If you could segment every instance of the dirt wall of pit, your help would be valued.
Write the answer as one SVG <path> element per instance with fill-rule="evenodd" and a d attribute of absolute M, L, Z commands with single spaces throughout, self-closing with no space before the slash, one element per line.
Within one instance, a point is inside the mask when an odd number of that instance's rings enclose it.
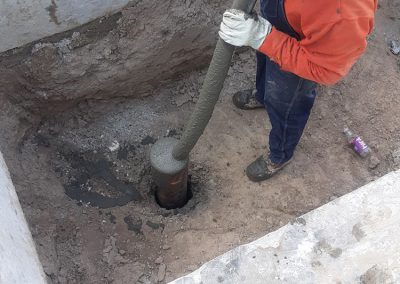
<path fill-rule="evenodd" d="M 84 99 L 103 99 L 122 96 L 143 96 L 174 79 L 178 78 L 195 69 L 204 68 L 209 62 L 217 37 L 217 30 L 223 10 L 229 7 L 230 1 L 191 0 L 147 1 L 133 0 L 119 12 L 107 17 L 103 17 L 72 30 L 51 36 L 15 49 L 0 54 L 0 96 L 8 99 L 13 103 L 40 114 L 56 112 Z"/>

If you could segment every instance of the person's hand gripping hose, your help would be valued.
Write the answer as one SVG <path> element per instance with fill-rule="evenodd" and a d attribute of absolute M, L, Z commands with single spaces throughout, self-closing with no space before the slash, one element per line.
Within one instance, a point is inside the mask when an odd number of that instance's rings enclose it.
<path fill-rule="evenodd" d="M 271 32 L 272 26 L 266 19 L 260 17 L 256 14 L 249 15 L 242 11 L 234 9 L 229 9 L 224 13 L 222 22 L 220 27 L 219 36 L 226 42 L 232 45 L 240 47 L 241 46 L 249 46 L 254 49 L 258 50 L 264 41 L 267 35 Z"/>

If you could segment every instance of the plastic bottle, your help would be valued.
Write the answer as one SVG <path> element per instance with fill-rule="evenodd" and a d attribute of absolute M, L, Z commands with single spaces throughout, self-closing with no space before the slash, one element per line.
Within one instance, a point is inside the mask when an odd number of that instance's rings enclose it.
<path fill-rule="evenodd" d="M 361 137 L 355 134 L 347 127 L 343 130 L 344 134 L 345 134 L 349 144 L 352 145 L 354 151 L 362 157 L 365 157 L 369 155 L 370 154 L 370 150 L 369 146 L 365 143 Z"/>

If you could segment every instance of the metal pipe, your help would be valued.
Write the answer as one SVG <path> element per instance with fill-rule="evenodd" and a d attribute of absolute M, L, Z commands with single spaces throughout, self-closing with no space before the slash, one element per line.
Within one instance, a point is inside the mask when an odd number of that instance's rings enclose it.
<path fill-rule="evenodd" d="M 225 42 L 219 38 L 205 80 L 201 89 L 198 101 L 180 140 L 173 149 L 173 157 L 178 160 L 183 160 L 187 159 L 191 151 L 204 131 L 212 115 L 214 109 L 217 102 L 230 66 L 235 47 Z M 255 5 L 257 0 L 235 0 L 232 6 L 233 9 L 243 10 L 247 13 L 251 13 Z"/>
<path fill-rule="evenodd" d="M 158 140 L 151 149 L 150 154 L 150 160 L 152 168 L 152 176 L 157 188 L 155 193 L 158 204 L 162 207 L 168 209 L 173 209 L 182 207 L 186 204 L 187 200 L 188 165 L 188 159 L 182 160 L 176 160 L 172 155 L 172 150 L 179 140 L 169 137 Z"/>

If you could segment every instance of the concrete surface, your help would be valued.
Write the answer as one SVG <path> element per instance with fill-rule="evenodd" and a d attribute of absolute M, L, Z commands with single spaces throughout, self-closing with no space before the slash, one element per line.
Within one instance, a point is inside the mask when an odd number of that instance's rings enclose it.
<path fill-rule="evenodd" d="M 19 202 L 7 168 L 1 153 L 0 154 L 0 223 L 3 227 L 0 231 L 0 283 L 8 284 L 21 283 L 29 283 L 33 284 L 46 283 L 42 267 L 39 261 L 34 244 Z"/>
<path fill-rule="evenodd" d="M 4 0 L 0 2 L 0 39 L 0 52 L 8 50 L 42 38 L 48 36 L 74 28 L 102 16 L 109 14 L 118 10 L 127 4 L 130 0 L 88 0 L 84 1 L 74 0 L 28 0 L 24 1 Z"/>
<path fill-rule="evenodd" d="M 170 283 L 177 284 L 183 284 L 202 283 L 206 284 L 219 283 L 342 283 L 400 283 L 400 243 L 398 239 L 400 232 L 400 170 L 389 174 L 359 189 L 306 214 L 293 222 L 249 244 L 240 246 L 205 264 L 201 268 L 190 274 Z"/>

